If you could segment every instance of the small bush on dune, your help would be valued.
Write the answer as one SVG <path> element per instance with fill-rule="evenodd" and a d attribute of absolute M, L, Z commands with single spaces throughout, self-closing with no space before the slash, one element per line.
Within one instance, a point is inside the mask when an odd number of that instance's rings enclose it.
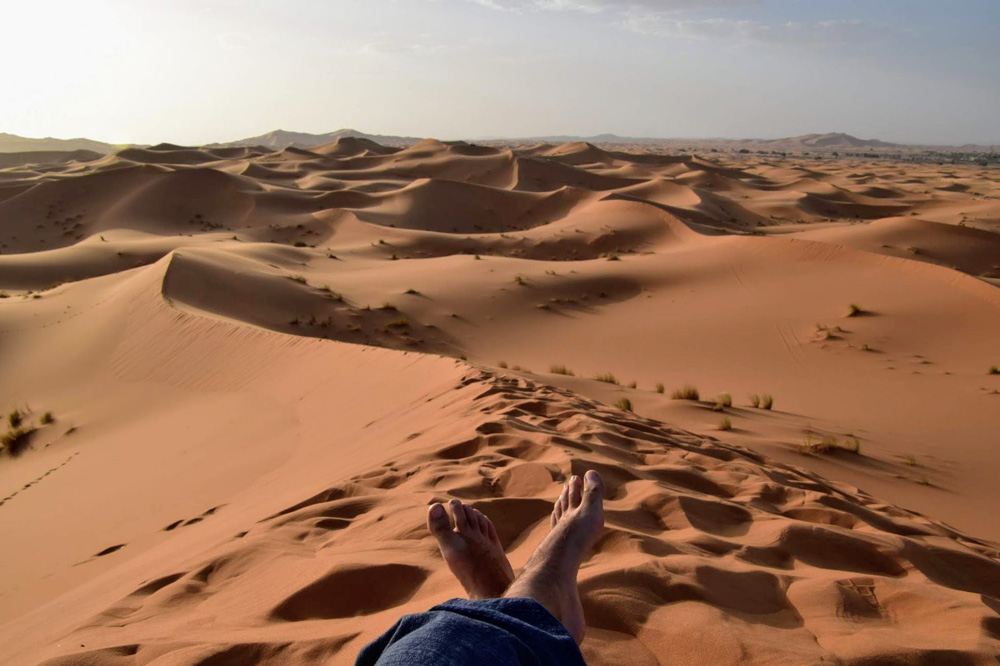
<path fill-rule="evenodd" d="M 617 401 L 615 406 L 620 409 L 627 411 L 633 411 L 632 402 L 627 398 L 622 398 Z"/>
<path fill-rule="evenodd" d="M 594 379 L 598 381 L 614 384 L 619 384 L 619 380 L 611 373 L 606 373 L 602 374 L 594 375 Z"/>
<path fill-rule="evenodd" d="M 506 361 L 499 361 L 497 366 L 504 369 L 508 369 L 508 365 Z"/>
<path fill-rule="evenodd" d="M 19 455 L 28 445 L 31 437 L 36 429 L 32 427 L 15 427 L 4 434 L 0 439 L 0 445 L 11 455 Z"/>
<path fill-rule="evenodd" d="M 849 305 L 849 310 L 848 317 L 855 317 L 864 314 L 864 310 L 858 305 L 853 303 Z"/>
<path fill-rule="evenodd" d="M 999 366 L 994 365 L 989 368 L 988 374 L 993 375 L 1000 375 L 1000 368 L 997 367 Z"/>
<path fill-rule="evenodd" d="M 760 397 L 756 394 L 751 394 L 749 397 L 750 403 L 753 408 L 759 408 L 761 403 Z"/>
<path fill-rule="evenodd" d="M 53 423 L 55 419 L 51 411 L 46 411 L 40 418 L 40 424 L 47 425 Z"/>
<path fill-rule="evenodd" d="M 14 408 L 8 415 L 8 423 L 11 428 L 14 429 L 18 428 L 21 424 L 24 416 L 20 410 Z"/>
<path fill-rule="evenodd" d="M 860 441 L 855 437 L 849 437 L 842 442 L 833 436 L 825 436 L 819 441 L 814 440 L 810 434 L 799 448 L 800 452 L 804 454 L 822 454 L 837 451 L 844 451 L 854 453 L 860 455 L 861 447 Z"/>
<path fill-rule="evenodd" d="M 723 393 L 716 397 L 717 404 L 718 403 L 725 407 L 732 407 L 732 399 L 731 394 L 727 393 Z"/>
<path fill-rule="evenodd" d="M 766 394 L 761 397 L 761 408 L 767 410 L 771 410 L 773 406 L 774 398 L 770 395 Z"/>
<path fill-rule="evenodd" d="M 679 400 L 689 400 L 698 401 L 700 398 L 700 394 L 697 388 L 691 385 L 686 385 L 683 387 L 672 392 L 672 399 Z"/>
<path fill-rule="evenodd" d="M 655 389 L 657 393 L 662 394 L 665 392 L 665 387 L 663 383 L 659 382 L 658 382 Z"/>
<path fill-rule="evenodd" d="M 552 364 L 549 369 L 550 373 L 555 374 L 571 376 L 574 376 L 574 372 L 566 366 L 562 364 Z"/>
<path fill-rule="evenodd" d="M 732 425 L 731 421 L 729 417 L 723 417 L 720 422 L 718 428 L 721 431 L 729 431 L 732 429 Z"/>
<path fill-rule="evenodd" d="M 637 382 L 635 381 L 633 381 L 628 384 L 628 388 L 635 389 L 637 388 Z"/>

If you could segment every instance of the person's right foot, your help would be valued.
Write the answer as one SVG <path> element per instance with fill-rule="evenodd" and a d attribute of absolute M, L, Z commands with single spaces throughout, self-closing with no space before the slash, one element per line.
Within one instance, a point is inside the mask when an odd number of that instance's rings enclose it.
<path fill-rule="evenodd" d="M 449 504 L 450 514 L 440 502 L 429 506 L 427 522 L 428 528 L 437 541 L 440 550 L 449 568 L 465 589 L 471 600 L 501 597 L 514 579 L 513 572 L 492 522 L 481 512 L 457 500 L 451 500 Z"/>
<path fill-rule="evenodd" d="M 543 605 L 563 624 L 578 643 L 582 642 L 586 626 L 576 580 L 579 567 L 584 557 L 597 541 L 603 530 L 603 508 L 604 486 L 600 474 L 590 469 L 582 480 L 577 476 L 570 477 L 554 507 L 551 518 L 552 529 L 529 560 L 521 575 L 510 587 L 504 596 L 533 598 Z"/>

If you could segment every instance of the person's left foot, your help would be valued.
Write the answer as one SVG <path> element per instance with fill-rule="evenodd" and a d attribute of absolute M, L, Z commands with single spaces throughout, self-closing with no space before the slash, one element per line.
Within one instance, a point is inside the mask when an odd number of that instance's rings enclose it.
<path fill-rule="evenodd" d="M 437 503 L 429 506 L 427 523 L 429 531 L 437 540 L 441 553 L 452 572 L 466 590 L 470 599 L 500 598 L 514 580 L 514 574 L 492 523 L 483 513 L 457 500 L 451 500 L 448 506 L 451 516 L 443 504 Z"/>

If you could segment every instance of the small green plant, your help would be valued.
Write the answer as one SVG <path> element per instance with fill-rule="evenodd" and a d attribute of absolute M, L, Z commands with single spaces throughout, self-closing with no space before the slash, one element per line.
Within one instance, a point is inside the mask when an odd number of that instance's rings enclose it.
<path fill-rule="evenodd" d="M 19 455 L 29 443 L 31 437 L 36 429 L 32 427 L 15 427 L 4 434 L 0 439 L 0 445 L 11 455 Z"/>
<path fill-rule="evenodd" d="M 619 380 L 611 373 L 606 373 L 602 374 L 594 375 L 594 379 L 598 381 L 614 384 L 619 384 Z"/>
<path fill-rule="evenodd" d="M 40 418 L 40 423 L 43 425 L 47 425 L 53 423 L 55 419 L 51 411 L 45 411 Z"/>
<path fill-rule="evenodd" d="M 615 406 L 620 409 L 627 411 L 633 411 L 632 402 L 627 398 L 622 398 L 616 402 Z"/>
<path fill-rule="evenodd" d="M 497 366 L 504 369 L 508 369 L 508 365 L 506 361 L 499 361 Z"/>
<path fill-rule="evenodd" d="M 574 372 L 565 365 L 563 364 L 552 364 L 549 369 L 550 373 L 555 374 L 571 376 L 574 376 Z"/>
<path fill-rule="evenodd" d="M 860 440 L 856 437 L 849 437 L 844 443 L 844 448 L 849 451 L 856 454 L 860 454 L 861 450 L 861 445 Z"/>
<path fill-rule="evenodd" d="M 760 396 L 756 394 L 751 394 L 749 397 L 750 403 L 753 408 L 759 408 L 761 403 Z"/>
<path fill-rule="evenodd" d="M 771 410 L 773 406 L 774 400 L 772 396 L 768 394 L 764 394 L 761 398 L 761 408 L 767 410 Z"/>
<path fill-rule="evenodd" d="M 723 417 L 720 421 L 718 428 L 721 431 L 730 431 L 732 428 L 732 423 L 730 417 Z"/>
<path fill-rule="evenodd" d="M 672 399 L 679 400 L 689 400 L 698 401 L 700 398 L 700 394 L 697 388 L 691 385 L 686 385 L 681 388 L 677 389 L 672 392 Z"/>
<path fill-rule="evenodd" d="M 9 426 L 13 429 L 18 428 L 22 423 L 24 415 L 19 409 L 14 409 L 9 413 L 7 418 Z"/>
<path fill-rule="evenodd" d="M 385 240 L 383 239 L 379 239 L 378 244 L 381 245 L 385 245 L 387 244 Z"/>
<path fill-rule="evenodd" d="M 395 253 L 394 253 L 390 256 L 390 260 L 391 260 L 395 261 L 399 259 L 398 255 Z"/>
<path fill-rule="evenodd" d="M 514 282 L 519 285 L 524 286 L 526 285 L 526 280 L 523 276 L 519 275 L 518 275 L 514 277 Z"/>
<path fill-rule="evenodd" d="M 665 387 L 663 383 L 659 381 L 656 385 L 655 389 L 657 393 L 662 394 L 665 392 Z"/>
<path fill-rule="evenodd" d="M 480 255 L 479 254 L 475 254 L 477 255 L 474 255 L 474 260 L 478 260 L 477 261 L 482 259 Z"/>
<path fill-rule="evenodd" d="M 988 374 L 991 375 L 1000 375 L 1000 367 L 994 365 L 989 368 Z"/>
<path fill-rule="evenodd" d="M 866 343 L 862 345 L 862 351 L 869 352 L 873 351 L 872 350 L 870 346 Z"/>
<path fill-rule="evenodd" d="M 716 397 L 717 403 L 721 403 L 723 407 L 732 407 L 732 396 L 728 393 L 723 393 Z"/>
<path fill-rule="evenodd" d="M 849 310 L 848 317 L 855 317 L 864 314 L 864 310 L 858 305 L 853 303 L 849 305 Z"/>
<path fill-rule="evenodd" d="M 906 456 L 906 461 L 908 465 L 913 466 L 917 466 L 918 464 L 917 460 L 915 456 L 911 454 L 910 454 Z"/>

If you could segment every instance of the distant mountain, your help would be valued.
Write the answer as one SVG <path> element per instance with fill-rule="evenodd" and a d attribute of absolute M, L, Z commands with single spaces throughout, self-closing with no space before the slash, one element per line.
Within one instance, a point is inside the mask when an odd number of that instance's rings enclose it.
<path fill-rule="evenodd" d="M 880 148 L 885 149 L 903 147 L 899 144 L 891 143 L 873 139 L 869 140 L 861 139 L 845 133 L 827 133 L 825 134 L 810 134 L 782 139 L 766 140 L 748 140 L 748 142 L 766 144 L 783 147 L 827 149 L 867 149 Z"/>
<path fill-rule="evenodd" d="M 27 152 L 59 152 L 84 150 L 107 154 L 117 149 L 114 145 L 82 138 L 69 139 L 43 138 L 28 138 L 0 132 L 0 153 Z"/>
<path fill-rule="evenodd" d="M 351 138 L 368 140 L 387 146 L 408 146 L 419 142 L 422 138 L 385 135 L 375 135 L 367 134 L 351 129 L 342 129 L 337 131 L 321 134 L 302 133 L 282 130 L 276 130 L 263 135 L 230 142 L 210 144 L 206 148 L 226 147 L 241 147 L 260 146 L 275 150 L 279 150 L 287 147 L 308 148 L 331 143 L 341 138 Z"/>

